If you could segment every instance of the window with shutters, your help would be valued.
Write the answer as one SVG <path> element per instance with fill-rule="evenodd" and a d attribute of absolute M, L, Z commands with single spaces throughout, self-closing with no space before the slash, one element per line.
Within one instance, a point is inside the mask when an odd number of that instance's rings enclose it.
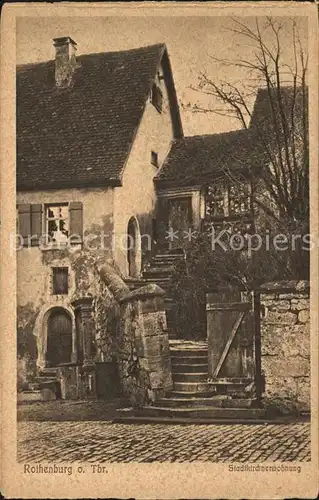
<path fill-rule="evenodd" d="M 42 221 L 43 213 L 41 204 L 19 204 L 18 207 L 17 236 L 18 234 L 20 241 L 25 247 L 38 246 L 40 240 L 42 236 Z"/>
<path fill-rule="evenodd" d="M 68 294 L 69 282 L 69 275 L 68 268 L 66 267 L 56 267 L 52 269 L 52 293 L 55 295 L 66 295 Z"/>
<path fill-rule="evenodd" d="M 155 83 L 154 83 L 152 87 L 151 97 L 151 101 L 152 103 L 159 113 L 163 112 L 162 111 L 163 101 L 163 95 L 162 91 L 159 86 Z"/>
<path fill-rule="evenodd" d="M 82 244 L 83 238 L 83 203 L 75 201 L 67 203 L 54 203 L 45 205 L 37 204 L 18 204 L 17 234 L 20 240 L 19 245 L 22 241 L 24 247 L 37 246 L 41 246 L 42 249 L 51 248 L 57 248 L 60 244 L 63 246 L 69 244 L 73 245 Z"/>
<path fill-rule="evenodd" d="M 63 204 L 59 205 L 46 205 L 45 209 L 46 219 L 46 233 L 48 236 L 50 242 L 63 243 L 67 243 L 69 234 L 69 211 L 68 204 Z"/>

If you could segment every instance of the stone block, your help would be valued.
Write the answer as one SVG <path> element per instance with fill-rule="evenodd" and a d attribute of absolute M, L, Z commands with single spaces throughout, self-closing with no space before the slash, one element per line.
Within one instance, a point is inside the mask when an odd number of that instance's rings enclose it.
<path fill-rule="evenodd" d="M 265 392 L 265 396 L 270 399 L 273 398 L 283 398 L 292 400 L 296 400 L 298 389 L 297 391 L 297 386 L 296 379 L 291 376 L 277 377 L 269 374 L 265 373 L 266 377 Z"/>
<path fill-rule="evenodd" d="M 162 369 L 162 357 L 160 356 L 148 356 L 147 361 L 148 359 L 148 366 L 150 371 L 157 371 Z"/>
<path fill-rule="evenodd" d="M 291 304 L 289 300 L 280 300 L 276 301 L 273 301 L 272 305 L 269 306 L 269 309 L 278 311 L 278 312 L 291 310 L 289 309 L 291 308 Z"/>
<path fill-rule="evenodd" d="M 280 300 L 291 300 L 291 299 L 295 298 L 296 294 L 293 292 L 289 292 L 291 293 L 279 293 L 278 298 Z"/>
<path fill-rule="evenodd" d="M 169 346 L 168 335 L 166 334 L 162 334 L 164 335 L 160 335 L 159 339 L 160 345 L 160 350 L 163 357 L 169 357 L 170 355 L 170 350 Z"/>
<path fill-rule="evenodd" d="M 264 323 L 264 320 L 267 324 L 271 324 L 271 323 L 275 324 L 286 325 L 293 325 L 297 320 L 297 315 L 294 313 L 289 311 L 285 312 L 271 311 L 270 309 L 263 320 Z"/>
<path fill-rule="evenodd" d="M 309 309 L 310 307 L 310 302 L 309 298 L 301 298 L 299 299 L 295 298 L 291 300 L 291 309 L 293 310 L 300 311 L 298 310 Z"/>
<path fill-rule="evenodd" d="M 262 368 L 265 373 L 266 382 L 270 382 L 278 378 L 308 376 L 310 373 L 310 361 L 299 356 L 292 357 L 288 358 L 282 358 L 278 356 L 262 356 Z"/>
<path fill-rule="evenodd" d="M 296 288 L 297 291 L 302 291 L 309 292 L 310 286 L 310 285 L 309 281 L 305 280 L 301 280 L 297 283 Z"/>
<path fill-rule="evenodd" d="M 144 346 L 143 339 L 140 337 L 136 337 L 135 340 L 135 345 L 136 353 L 139 358 L 142 357 L 144 357 Z"/>
<path fill-rule="evenodd" d="M 163 374 L 159 372 L 151 372 L 149 376 L 150 376 L 150 381 L 151 389 L 159 389 L 163 387 Z"/>
<path fill-rule="evenodd" d="M 278 327 L 275 325 L 262 322 L 261 325 L 261 351 L 262 355 L 267 355 L 271 356 L 274 355 L 278 355 L 282 344 L 281 339 L 282 328 Z"/>
<path fill-rule="evenodd" d="M 153 312 L 157 312 L 165 311 L 164 298 L 162 297 L 151 297 L 140 301 L 140 309 L 142 314 L 145 314 Z"/>
<path fill-rule="evenodd" d="M 296 379 L 297 387 L 297 395 L 298 407 L 299 411 L 304 412 L 309 412 L 311 408 L 311 397 L 310 390 L 311 386 L 310 381 L 310 377 L 301 377 Z"/>
<path fill-rule="evenodd" d="M 157 312 L 152 312 L 154 313 L 149 313 L 144 315 L 143 318 L 143 332 L 145 336 L 153 336 L 160 335 L 163 331 L 163 325 L 164 319 L 162 314 Z"/>
<path fill-rule="evenodd" d="M 285 357 L 299 356 L 310 359 L 310 339 L 309 328 L 305 325 L 301 324 L 297 324 L 290 328 L 284 328 L 283 332 L 281 349 Z"/>
<path fill-rule="evenodd" d="M 165 391 L 171 390 L 173 387 L 173 383 L 171 371 L 170 365 L 169 367 L 164 367 L 163 370 L 163 389 L 165 389 Z"/>
<path fill-rule="evenodd" d="M 260 294 L 260 299 L 261 303 L 262 303 L 266 301 L 271 301 L 275 299 L 276 298 L 276 294 L 272 293 L 264 293 L 264 292 Z"/>
<path fill-rule="evenodd" d="M 301 323 L 306 323 L 310 322 L 310 313 L 309 309 L 303 309 L 305 310 L 300 310 L 298 314 L 298 321 Z"/>
<path fill-rule="evenodd" d="M 142 370 L 144 370 L 148 371 L 149 367 L 148 360 L 145 358 L 144 357 L 140 357 L 138 361 L 139 365 Z"/>
<path fill-rule="evenodd" d="M 148 358 L 156 356 L 160 357 L 161 354 L 160 349 L 160 344 L 158 336 L 153 336 L 155 337 L 146 337 L 145 340 L 145 356 Z"/>
<path fill-rule="evenodd" d="M 41 394 L 41 400 L 44 401 L 50 401 L 55 400 L 57 399 L 55 390 L 51 387 L 43 387 L 40 392 Z"/>

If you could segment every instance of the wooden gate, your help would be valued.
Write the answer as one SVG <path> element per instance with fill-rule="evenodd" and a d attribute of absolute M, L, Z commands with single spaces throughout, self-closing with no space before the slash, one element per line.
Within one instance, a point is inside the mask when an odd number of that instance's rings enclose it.
<path fill-rule="evenodd" d="M 260 359 L 260 323 L 259 294 L 231 289 L 220 290 L 207 294 L 207 301 L 206 305 L 207 319 L 208 361 L 209 376 L 213 378 L 224 377 L 234 377 L 254 378 L 258 385 L 257 392 L 261 386 Z"/>

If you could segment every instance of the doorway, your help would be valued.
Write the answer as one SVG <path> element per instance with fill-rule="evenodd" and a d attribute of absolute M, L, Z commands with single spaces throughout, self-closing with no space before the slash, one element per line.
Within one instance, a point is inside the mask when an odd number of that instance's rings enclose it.
<path fill-rule="evenodd" d="M 54 308 L 49 315 L 47 327 L 47 347 L 46 358 L 47 366 L 54 367 L 62 364 L 71 362 L 72 352 L 72 319 L 68 312 L 62 308 Z"/>
<path fill-rule="evenodd" d="M 141 268 L 141 239 L 139 227 L 137 219 L 135 217 L 131 217 L 128 223 L 127 234 L 127 253 L 128 271 L 128 275 L 135 278 L 139 276 Z"/>

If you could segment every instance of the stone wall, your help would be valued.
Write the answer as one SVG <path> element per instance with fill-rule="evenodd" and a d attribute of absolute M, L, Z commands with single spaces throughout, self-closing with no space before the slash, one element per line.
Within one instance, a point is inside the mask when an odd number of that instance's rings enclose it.
<path fill-rule="evenodd" d="M 172 388 L 172 383 L 168 336 L 166 328 L 166 315 L 164 305 L 164 291 L 156 285 L 151 284 L 130 292 L 121 278 L 107 265 L 102 265 L 99 270 L 102 281 L 107 288 L 112 294 L 117 303 L 116 312 L 113 317 L 115 324 L 115 336 L 113 332 L 112 352 L 115 357 L 119 371 L 120 382 L 124 396 L 128 398 L 133 406 L 137 407 L 152 403 L 157 397 L 161 396 L 168 390 Z M 110 341 L 110 337 L 106 334 L 105 338 Z M 100 324 L 95 324 L 98 331 Z"/>
<path fill-rule="evenodd" d="M 285 413 L 301 413 L 310 411 L 310 298 L 309 283 L 304 281 L 294 282 L 288 282 L 268 283 L 262 286 L 261 293 L 261 359 L 262 369 L 265 379 L 265 390 L 263 398 L 265 407 L 270 411 Z"/>

